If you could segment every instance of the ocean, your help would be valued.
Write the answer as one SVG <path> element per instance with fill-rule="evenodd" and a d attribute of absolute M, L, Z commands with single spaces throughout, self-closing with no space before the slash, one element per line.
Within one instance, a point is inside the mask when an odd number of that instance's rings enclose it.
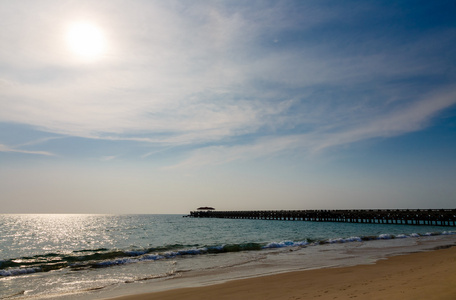
<path fill-rule="evenodd" d="M 74 299 L 98 299 L 133 293 L 155 291 L 180 287 L 205 285 L 230 280 L 297 270 L 373 263 L 388 256 L 443 247 L 456 244 L 456 227 L 398 225 L 264 220 L 209 219 L 185 218 L 181 215 L 40 215 L 0 215 L 0 299 L 39 299 L 43 298 Z"/>

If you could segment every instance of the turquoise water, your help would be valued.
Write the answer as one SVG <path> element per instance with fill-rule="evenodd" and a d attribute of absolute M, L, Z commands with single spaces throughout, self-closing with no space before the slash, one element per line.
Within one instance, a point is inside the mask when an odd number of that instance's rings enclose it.
<path fill-rule="evenodd" d="M 430 236 L 453 234 L 455 229 L 448 227 L 308 222 L 296 221 L 208 219 L 184 218 L 180 215 L 0 215 L 0 298 L 13 295 L 17 298 L 23 298 L 83 292 L 143 280 L 150 280 L 175 276 L 180 272 L 224 267 L 222 263 L 231 265 L 245 261 L 259 259 L 262 254 L 278 249 L 297 248 L 307 252 L 306 247 L 338 243 L 365 243 L 376 240 L 396 240 L 405 238 L 414 239 Z"/>

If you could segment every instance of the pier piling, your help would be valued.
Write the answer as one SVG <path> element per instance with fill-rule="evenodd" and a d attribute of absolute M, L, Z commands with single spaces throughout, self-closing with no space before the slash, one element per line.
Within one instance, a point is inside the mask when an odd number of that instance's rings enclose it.
<path fill-rule="evenodd" d="M 394 210 L 386 209 L 379 209 L 375 210 L 291 210 L 241 211 L 225 211 L 205 210 L 191 211 L 188 217 L 199 218 L 218 218 L 241 219 L 276 220 L 301 221 L 326 222 L 370 223 L 377 224 L 419 225 L 444 226 L 456 226 L 456 209 L 398 209 Z"/>

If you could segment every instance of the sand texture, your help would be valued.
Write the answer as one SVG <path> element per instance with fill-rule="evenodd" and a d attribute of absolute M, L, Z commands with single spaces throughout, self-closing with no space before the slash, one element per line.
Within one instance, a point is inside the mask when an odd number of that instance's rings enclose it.
<path fill-rule="evenodd" d="M 456 247 L 451 248 L 391 257 L 386 260 L 382 260 L 372 265 L 361 265 L 350 267 L 310 270 L 232 281 L 210 286 L 191 288 L 186 288 L 146 294 L 119 297 L 115 300 L 183 299 L 187 300 L 214 299 L 351 299 L 425 299 L 456 300 Z"/>

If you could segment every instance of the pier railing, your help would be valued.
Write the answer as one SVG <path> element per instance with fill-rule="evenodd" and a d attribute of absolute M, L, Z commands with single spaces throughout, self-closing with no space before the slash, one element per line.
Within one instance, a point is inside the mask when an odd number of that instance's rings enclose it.
<path fill-rule="evenodd" d="M 456 226 L 456 209 L 398 209 L 394 210 L 386 209 L 378 209 L 376 210 L 290 210 L 242 211 L 191 211 L 188 217 L 201 218 L 218 218 L 241 219 L 281 220 L 309 221 L 320 222 L 338 222 L 361 223 L 388 224 L 419 225 L 448 226 Z"/>

